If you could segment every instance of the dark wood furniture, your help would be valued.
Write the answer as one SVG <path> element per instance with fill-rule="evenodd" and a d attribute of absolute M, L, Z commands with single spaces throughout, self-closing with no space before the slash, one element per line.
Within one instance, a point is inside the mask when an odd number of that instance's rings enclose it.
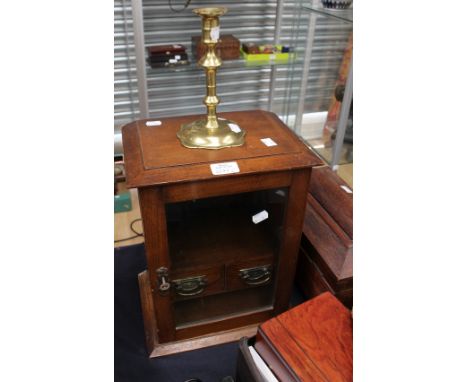
<path fill-rule="evenodd" d="M 310 382 L 351 382 L 353 375 L 353 340 L 351 312 L 328 291 L 260 325 L 255 341 L 254 348 L 279 380 L 283 382 L 297 381 Z M 252 378 L 248 377 L 249 372 L 241 371 L 237 373 L 239 382 L 264 381 L 259 376 L 252 373 Z M 245 366 L 241 363 L 237 363 L 241 367 Z"/>
<path fill-rule="evenodd" d="M 142 120 L 124 126 L 122 130 L 127 186 L 138 188 L 145 238 L 147 270 L 139 275 L 139 280 L 147 346 L 152 357 L 235 340 L 255 332 L 257 324 L 286 310 L 293 284 L 311 168 L 323 163 L 273 113 L 258 110 L 254 111 L 220 113 L 220 117 L 235 121 L 247 132 L 244 146 L 219 150 L 189 149 L 182 146 L 175 135 L 181 124 L 195 120 L 201 116 L 165 118 L 155 125 Z M 222 175 L 213 175 L 211 164 L 236 162 L 239 172 Z M 268 218 L 255 224 L 252 217 L 263 211 L 268 212 Z M 262 140 L 270 137 L 277 145 L 267 147 Z"/>
<path fill-rule="evenodd" d="M 329 291 L 350 309 L 353 303 L 353 196 L 351 188 L 328 167 L 315 167 L 310 181 L 304 220 L 303 233 L 299 254 L 296 280 L 306 296 L 311 298 L 325 291 Z"/>

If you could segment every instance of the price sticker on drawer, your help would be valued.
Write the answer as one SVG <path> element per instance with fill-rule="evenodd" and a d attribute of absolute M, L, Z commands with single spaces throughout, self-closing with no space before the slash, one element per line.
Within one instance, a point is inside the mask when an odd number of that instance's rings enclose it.
<path fill-rule="evenodd" d="M 240 172 L 237 162 L 226 162 L 222 163 L 212 164 L 210 166 L 212 174 L 215 175 L 223 175 Z"/>
<path fill-rule="evenodd" d="M 260 140 L 262 141 L 262 143 L 269 147 L 276 146 L 277 146 L 277 143 L 273 140 L 270 138 L 264 138 Z"/>
<path fill-rule="evenodd" d="M 268 217 L 269 216 L 267 211 L 265 210 L 262 211 L 252 216 L 252 220 L 254 224 L 257 224 L 267 219 Z"/>

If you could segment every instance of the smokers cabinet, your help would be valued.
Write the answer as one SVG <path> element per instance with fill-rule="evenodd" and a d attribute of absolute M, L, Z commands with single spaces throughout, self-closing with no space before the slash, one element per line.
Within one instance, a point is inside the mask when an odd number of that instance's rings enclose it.
<path fill-rule="evenodd" d="M 220 113 L 219 117 L 233 120 L 246 131 L 246 141 L 243 146 L 218 150 L 190 149 L 182 146 L 175 135 L 181 124 L 195 120 L 201 116 L 172 117 L 159 120 L 139 120 L 123 127 L 123 145 L 128 187 L 138 188 L 144 230 L 147 261 L 147 270 L 139 275 L 139 282 L 146 341 L 150 356 L 158 356 L 236 340 L 243 336 L 255 333 L 258 324 L 287 309 L 294 277 L 303 221 L 307 190 L 312 168 L 323 163 L 273 113 L 257 110 L 251 111 Z"/>

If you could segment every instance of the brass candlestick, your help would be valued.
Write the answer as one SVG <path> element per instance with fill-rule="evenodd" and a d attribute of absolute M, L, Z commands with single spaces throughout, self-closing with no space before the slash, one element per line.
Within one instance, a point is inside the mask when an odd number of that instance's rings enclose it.
<path fill-rule="evenodd" d="M 222 62 L 215 52 L 215 46 L 219 39 L 219 16 L 224 15 L 228 9 L 219 7 L 220 8 L 201 8 L 195 9 L 192 11 L 202 17 L 202 37 L 201 42 L 207 45 L 207 53 L 199 60 L 198 64 L 205 68 L 207 94 L 204 99 L 204 103 L 207 108 L 207 115 L 206 119 L 197 120 L 187 124 L 182 124 L 177 136 L 184 146 L 190 148 L 220 149 L 220 148 L 240 146 L 244 143 L 245 132 L 232 120 L 218 119 L 216 113 L 216 107 L 220 102 L 216 94 L 216 74 L 217 68 L 221 66 Z"/>

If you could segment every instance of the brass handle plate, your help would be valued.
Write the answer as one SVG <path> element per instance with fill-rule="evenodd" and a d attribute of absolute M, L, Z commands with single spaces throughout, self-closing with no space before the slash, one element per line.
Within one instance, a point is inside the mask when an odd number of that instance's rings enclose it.
<path fill-rule="evenodd" d="M 253 286 L 262 285 L 267 284 L 271 280 L 272 270 L 272 265 L 263 265 L 265 266 L 253 267 L 254 268 L 241 269 L 239 272 L 239 277 L 243 280 L 245 284 Z"/>
<path fill-rule="evenodd" d="M 184 296 L 194 296 L 203 293 L 207 284 L 206 277 L 207 276 L 204 275 L 183 279 L 174 280 L 173 282 L 175 291 L 177 295 Z"/>

